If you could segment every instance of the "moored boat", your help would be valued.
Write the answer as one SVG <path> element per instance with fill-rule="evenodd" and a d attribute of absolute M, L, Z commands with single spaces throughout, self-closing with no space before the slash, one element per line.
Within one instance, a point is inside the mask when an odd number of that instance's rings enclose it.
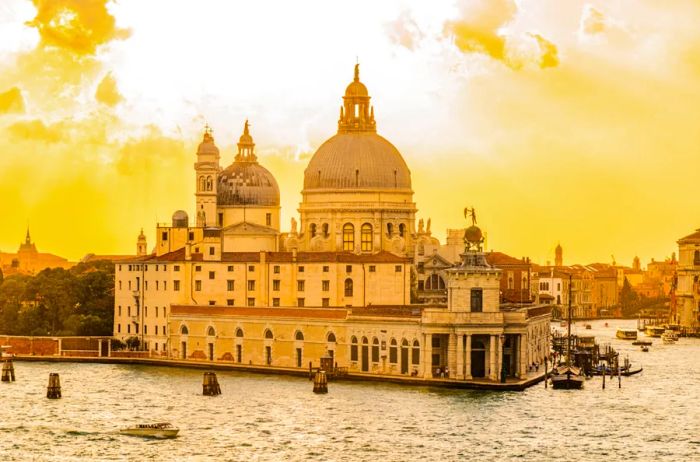
<path fill-rule="evenodd" d="M 584 382 L 584 377 L 580 369 L 574 366 L 568 365 L 563 365 L 553 368 L 551 375 L 551 381 L 553 389 L 581 389 Z"/>
<path fill-rule="evenodd" d="M 639 346 L 650 346 L 654 343 L 652 341 L 648 340 L 637 340 L 633 342 L 632 341 L 632 345 Z"/>
<path fill-rule="evenodd" d="M 619 339 L 628 340 L 636 340 L 637 338 L 637 331 L 633 329 L 628 329 L 618 328 L 616 333 L 616 337 Z"/>
<path fill-rule="evenodd" d="M 585 327 L 585 329 L 589 330 L 592 329 L 592 325 L 590 324 L 586 324 Z"/>
<path fill-rule="evenodd" d="M 650 337 L 660 337 L 664 333 L 666 329 L 664 327 L 660 326 L 646 326 L 645 329 L 645 334 Z"/>
<path fill-rule="evenodd" d="M 641 351 L 643 352 L 647 352 L 649 351 L 649 347 L 645 345 L 641 346 Z"/>
<path fill-rule="evenodd" d="M 678 334 L 674 331 L 670 330 L 666 330 L 661 336 L 661 338 L 664 344 L 671 344 L 675 343 L 678 339 Z"/>
<path fill-rule="evenodd" d="M 125 435 L 155 438 L 175 438 L 180 430 L 169 423 L 153 423 L 151 424 L 139 424 L 129 427 L 120 428 L 119 432 Z"/>

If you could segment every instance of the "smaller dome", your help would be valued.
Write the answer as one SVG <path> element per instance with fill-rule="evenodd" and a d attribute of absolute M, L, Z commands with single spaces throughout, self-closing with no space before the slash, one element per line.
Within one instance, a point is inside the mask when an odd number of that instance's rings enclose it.
<path fill-rule="evenodd" d="M 177 228 L 184 227 L 188 227 L 189 220 L 186 212 L 182 210 L 177 210 L 172 216 L 172 226 Z"/>
<path fill-rule="evenodd" d="M 473 225 L 465 230 L 464 238 L 467 242 L 474 243 L 481 243 L 483 239 L 483 234 L 480 228 L 474 225 Z"/>
<path fill-rule="evenodd" d="M 214 144 L 214 139 L 209 128 L 207 127 L 202 140 L 198 147 L 197 153 L 198 155 L 207 154 L 219 155 L 219 151 L 218 147 Z"/>
<path fill-rule="evenodd" d="M 354 81 L 349 84 L 346 89 L 345 93 L 345 97 L 369 97 L 368 91 L 366 87 L 363 83 L 359 81 Z"/>

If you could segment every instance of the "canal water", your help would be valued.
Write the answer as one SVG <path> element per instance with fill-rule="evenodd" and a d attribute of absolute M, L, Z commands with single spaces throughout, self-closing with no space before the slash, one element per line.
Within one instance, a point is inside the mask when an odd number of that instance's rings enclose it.
<path fill-rule="evenodd" d="M 608 380 L 604 391 L 599 377 L 588 380 L 581 391 L 556 391 L 541 384 L 522 392 L 480 392 L 370 383 L 330 383 L 328 395 L 313 395 L 311 381 L 298 378 L 226 372 L 217 372 L 223 395 L 216 397 L 201 396 L 202 371 L 159 367 L 61 363 L 15 363 L 17 382 L 0 384 L 0 460 L 293 460 L 340 461 L 368 460 L 393 461 L 422 460 L 605 460 L 700 460 L 700 339 L 681 339 L 676 345 L 662 345 L 658 338 L 648 353 L 614 337 L 617 327 L 634 327 L 634 321 L 593 321 L 593 329 L 584 331 L 582 323 L 573 330 L 596 336 L 598 341 L 611 343 L 645 371 L 639 375 L 622 379 L 622 388 L 618 388 L 617 380 Z M 169 421 L 182 429 L 174 440 L 151 440 L 119 435 L 117 428 L 131 423 Z M 59 372 L 64 397 L 58 401 L 45 399 L 49 372 Z"/>

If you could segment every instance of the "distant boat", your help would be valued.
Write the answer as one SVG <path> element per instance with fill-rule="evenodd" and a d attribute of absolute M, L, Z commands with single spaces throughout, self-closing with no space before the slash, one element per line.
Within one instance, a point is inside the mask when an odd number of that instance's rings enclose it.
<path fill-rule="evenodd" d="M 593 328 L 592 327 L 591 324 L 586 324 L 585 327 L 585 329 L 589 330 Z"/>
<path fill-rule="evenodd" d="M 649 351 L 649 347 L 645 345 L 641 346 L 641 351 L 643 352 L 647 352 Z"/>
<path fill-rule="evenodd" d="M 637 338 L 637 331 L 634 329 L 628 329 L 618 328 L 616 333 L 616 337 L 619 339 L 628 340 L 636 340 Z"/>
<path fill-rule="evenodd" d="M 632 345 L 639 346 L 650 346 L 654 343 L 652 341 L 648 340 L 637 340 L 633 342 L 632 341 Z"/>
<path fill-rule="evenodd" d="M 672 344 L 678 341 L 678 336 L 676 332 L 671 330 L 666 330 L 661 336 L 661 338 L 664 344 Z"/>
<path fill-rule="evenodd" d="M 660 337 L 664 333 L 666 329 L 664 327 L 660 326 L 646 326 L 645 329 L 645 334 L 650 337 Z"/>
<path fill-rule="evenodd" d="M 140 424 L 130 427 L 126 427 L 119 429 L 120 433 L 125 435 L 155 438 L 175 438 L 180 430 L 169 423 L 154 423 L 152 424 Z"/>
<path fill-rule="evenodd" d="M 553 389 L 581 389 L 584 382 L 584 377 L 580 369 L 574 366 L 568 365 L 561 365 L 553 368 L 551 375 L 551 381 Z"/>

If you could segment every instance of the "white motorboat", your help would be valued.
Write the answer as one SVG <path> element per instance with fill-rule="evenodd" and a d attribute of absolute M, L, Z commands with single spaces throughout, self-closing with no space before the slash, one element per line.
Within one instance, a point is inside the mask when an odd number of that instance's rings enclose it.
<path fill-rule="evenodd" d="M 678 336 L 676 332 L 672 330 L 665 330 L 665 331 L 661 336 L 661 338 L 664 344 L 672 344 L 678 341 Z"/>
<path fill-rule="evenodd" d="M 175 438 L 180 430 L 169 423 L 153 423 L 151 424 L 139 424 L 129 427 L 120 428 L 119 432 L 125 435 L 145 437 L 156 438 Z"/>

